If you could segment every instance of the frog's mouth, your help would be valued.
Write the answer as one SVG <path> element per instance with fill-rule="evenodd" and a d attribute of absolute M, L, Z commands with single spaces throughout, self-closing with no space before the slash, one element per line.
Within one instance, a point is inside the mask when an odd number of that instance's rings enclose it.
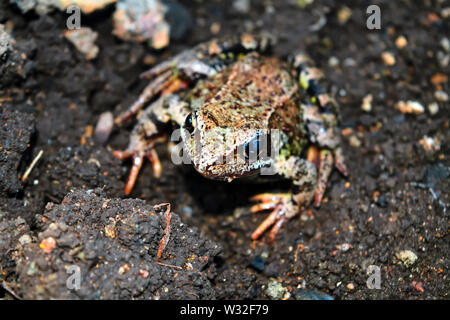
<path fill-rule="evenodd" d="M 271 158 L 265 161 L 237 163 L 215 163 L 207 165 L 201 167 L 194 165 L 195 169 L 203 176 L 209 179 L 224 181 L 228 181 L 229 182 L 237 178 L 254 175 L 260 173 L 262 168 L 270 167 L 272 164 Z"/>
<path fill-rule="evenodd" d="M 227 166 L 219 165 L 209 165 L 205 170 L 201 170 L 195 166 L 196 171 L 198 171 L 203 177 L 214 180 L 231 182 L 234 179 L 252 175 L 259 173 L 260 168 L 253 169 L 243 168 L 235 168 Z"/>

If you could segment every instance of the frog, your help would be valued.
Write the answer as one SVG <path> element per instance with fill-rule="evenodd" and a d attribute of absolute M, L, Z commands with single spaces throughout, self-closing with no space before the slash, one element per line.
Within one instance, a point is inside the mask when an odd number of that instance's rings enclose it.
<path fill-rule="evenodd" d="M 113 155 L 119 159 L 132 158 L 132 165 L 124 192 L 128 196 L 133 188 L 145 158 L 152 162 L 154 177 L 159 177 L 163 171 L 154 146 L 168 140 L 163 126 L 169 123 L 180 130 L 178 136 L 182 141 L 181 154 L 204 177 L 215 180 L 231 181 L 244 177 L 266 174 L 290 180 L 292 186 L 290 192 L 258 194 L 248 199 L 255 203 L 249 208 L 249 213 L 270 212 L 250 236 L 255 241 L 268 231 L 268 241 L 273 242 L 282 227 L 291 219 L 308 209 L 311 203 L 316 207 L 320 207 L 331 172 L 335 168 L 344 176 L 348 175 L 342 151 L 339 123 L 339 106 L 333 96 L 327 92 L 325 76 L 304 51 L 298 51 L 285 60 L 269 54 L 276 40 L 270 35 L 245 33 L 215 39 L 201 43 L 158 64 L 142 74 L 141 78 L 149 81 L 137 100 L 126 110 L 115 118 L 116 125 L 120 126 L 138 113 L 137 122 L 131 133 L 128 147 L 124 150 L 114 150 Z"/>

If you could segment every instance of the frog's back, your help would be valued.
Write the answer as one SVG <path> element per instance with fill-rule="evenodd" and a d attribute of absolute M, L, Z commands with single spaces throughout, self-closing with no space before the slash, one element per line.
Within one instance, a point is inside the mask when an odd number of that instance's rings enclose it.
<path fill-rule="evenodd" d="M 277 58 L 260 56 L 256 52 L 245 56 L 212 78 L 204 81 L 195 87 L 192 94 L 194 98 L 193 107 L 203 113 L 203 118 L 208 119 L 206 125 L 210 128 L 218 127 L 227 128 L 261 129 L 274 128 L 285 130 L 294 127 L 300 115 L 300 108 L 298 96 L 298 88 L 290 66 Z"/>

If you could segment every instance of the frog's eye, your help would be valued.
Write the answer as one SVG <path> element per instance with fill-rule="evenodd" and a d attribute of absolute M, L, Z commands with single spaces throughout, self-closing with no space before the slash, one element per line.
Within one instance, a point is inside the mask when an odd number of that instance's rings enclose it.
<path fill-rule="evenodd" d="M 195 112 L 191 112 L 186 118 L 184 125 L 184 128 L 190 133 L 192 133 L 194 131 L 195 119 L 195 115 L 193 113 Z"/>

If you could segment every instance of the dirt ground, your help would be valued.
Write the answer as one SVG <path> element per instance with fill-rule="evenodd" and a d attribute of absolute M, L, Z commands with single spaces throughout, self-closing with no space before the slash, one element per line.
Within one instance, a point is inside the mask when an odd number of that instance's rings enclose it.
<path fill-rule="evenodd" d="M 295 1 L 252 1 L 247 12 L 238 12 L 231 1 L 182 1 L 192 17 L 191 29 L 182 39 L 172 40 L 168 48 L 156 51 L 143 44 L 121 41 L 111 34 L 114 5 L 81 18 L 82 24 L 98 32 L 98 57 L 89 62 L 63 36 L 67 14 L 58 11 L 40 16 L 32 12 L 25 14 L 7 1 L 0 1 L 0 23 L 12 27 L 13 49 L 0 62 L 0 300 L 13 298 L 12 292 L 23 298 L 251 299 L 448 299 L 450 290 L 449 263 L 449 141 L 449 3 L 444 1 L 374 1 L 381 7 L 381 30 L 366 29 L 368 1 L 316 1 L 302 10 Z M 171 162 L 166 145 L 157 147 L 163 167 L 162 177 L 154 179 L 150 164 L 145 164 L 130 198 L 143 200 L 126 199 L 122 190 L 131 162 L 115 160 L 111 151 L 126 147 L 132 125 L 114 130 L 105 147 L 95 143 L 90 133 L 102 112 L 111 111 L 116 115 L 132 103 L 146 84 L 139 76 L 152 60 L 159 61 L 210 38 L 244 31 L 269 31 L 279 38 L 272 54 L 282 57 L 299 50 L 306 50 L 324 72 L 341 107 L 344 156 L 350 171 L 348 179 L 333 172 L 322 206 L 303 213 L 284 228 L 272 246 L 263 240 L 252 242 L 249 236 L 266 214 L 250 215 L 248 197 L 264 191 L 286 190 L 290 184 L 258 185 L 235 181 L 229 183 L 206 180 L 188 166 L 177 167 Z M 171 237 L 162 260 L 167 266 L 156 263 L 156 252 L 165 227 L 162 213 L 156 212 L 151 205 L 170 202 L 173 213 Z M 81 265 L 83 280 L 79 291 L 70 291 L 66 286 L 66 269 L 69 264 Z M 394 106 L 400 101 L 418 101 L 425 109 L 419 114 L 404 114 Z M 368 288 L 369 266 L 380 267 L 380 289 Z M 44 153 L 24 183 L 20 178 L 41 149 Z M 370 108 L 360 106 L 369 93 L 373 98 Z M 318 21 L 325 22 L 317 31 Z"/>

